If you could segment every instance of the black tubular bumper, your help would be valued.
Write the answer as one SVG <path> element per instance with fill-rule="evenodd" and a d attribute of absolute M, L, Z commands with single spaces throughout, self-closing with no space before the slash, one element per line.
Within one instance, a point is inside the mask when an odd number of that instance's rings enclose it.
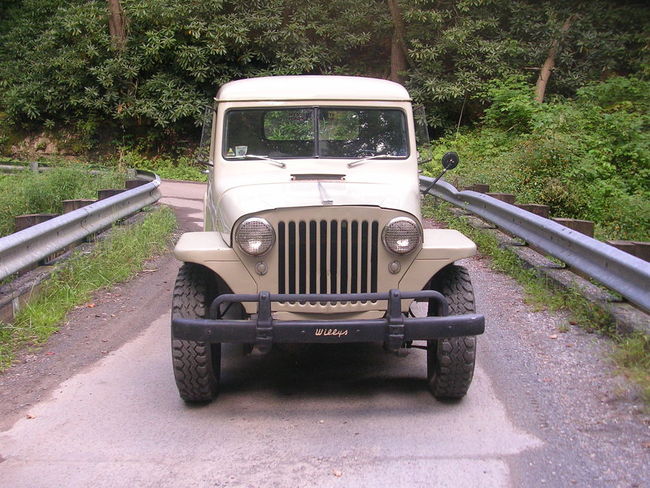
<path fill-rule="evenodd" d="M 217 343 L 244 343 L 255 344 L 263 348 L 275 343 L 329 343 L 352 342 L 385 342 L 389 349 L 399 349 L 404 341 L 432 339 L 483 334 L 485 321 L 483 315 L 473 314 L 447 316 L 449 306 L 443 295 L 436 291 L 401 292 L 397 289 L 386 293 L 324 294 L 271 294 L 267 292 L 256 294 L 226 294 L 218 296 L 211 304 L 207 319 L 172 317 L 172 335 L 178 339 Z M 378 319 L 324 320 L 297 320 L 285 321 L 272 319 L 271 302 L 295 302 L 302 303 L 313 302 L 362 302 L 366 301 L 388 301 L 386 316 Z M 249 320 L 236 320 L 219 317 L 222 304 L 258 302 L 258 316 Z M 401 311 L 401 303 L 403 299 L 432 300 L 436 305 L 437 315 L 428 317 L 406 317 Z"/>

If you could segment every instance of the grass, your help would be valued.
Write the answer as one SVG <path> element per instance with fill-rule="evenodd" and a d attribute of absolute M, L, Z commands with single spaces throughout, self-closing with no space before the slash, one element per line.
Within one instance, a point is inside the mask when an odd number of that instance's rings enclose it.
<path fill-rule="evenodd" d="M 14 217 L 21 214 L 38 213 L 61 213 L 63 205 L 62 201 L 67 199 L 88 198 L 97 198 L 97 190 L 105 188 L 124 188 L 125 174 L 107 171 L 91 175 L 87 172 L 90 166 L 78 164 L 61 167 L 57 167 L 42 173 L 37 173 L 26 171 L 13 174 L 0 174 L 0 237 L 14 232 Z"/>
<path fill-rule="evenodd" d="M 121 156 L 120 160 L 116 164 L 119 166 L 123 166 L 151 171 L 155 173 L 162 179 L 207 182 L 207 175 L 203 172 L 207 167 L 199 165 L 189 156 L 183 156 L 176 158 L 162 156 L 154 157 L 147 157 L 135 151 L 126 151 Z"/>
<path fill-rule="evenodd" d="M 565 310 L 570 312 L 570 323 L 613 338 L 614 350 L 612 356 L 621 373 L 639 385 L 646 408 L 650 409 L 650 336 L 638 334 L 628 337 L 621 337 L 616 333 L 615 322 L 609 313 L 586 299 L 577 290 L 571 289 L 560 290 L 550 284 L 533 270 L 523 268 L 519 259 L 515 254 L 500 246 L 496 237 L 492 234 L 472 227 L 465 218 L 456 216 L 450 212 L 450 205 L 445 203 L 432 204 L 432 199 L 427 196 L 423 210 L 424 215 L 435 219 L 463 233 L 474 241 L 482 254 L 491 257 L 491 264 L 494 269 L 505 273 L 516 279 L 524 288 L 526 301 L 536 309 Z M 568 332 L 568 326 L 561 326 L 558 332 Z"/>
<path fill-rule="evenodd" d="M 646 405 L 646 409 L 650 412 L 650 336 L 638 333 L 621 340 L 614 351 L 613 358 L 618 365 L 622 373 L 640 386 L 641 390 L 641 395 Z"/>
<path fill-rule="evenodd" d="M 142 222 L 129 227 L 115 227 L 109 237 L 97 243 L 89 254 L 77 253 L 60 267 L 43 285 L 38 293 L 17 315 L 13 324 L 0 323 L 0 371 L 5 370 L 12 364 L 16 351 L 26 346 L 37 346 L 42 344 L 57 330 L 69 311 L 76 306 L 87 302 L 95 291 L 129 279 L 142 269 L 145 262 L 154 255 L 161 253 L 168 247 L 176 222 L 173 211 L 166 207 L 162 207 L 149 213 Z"/>

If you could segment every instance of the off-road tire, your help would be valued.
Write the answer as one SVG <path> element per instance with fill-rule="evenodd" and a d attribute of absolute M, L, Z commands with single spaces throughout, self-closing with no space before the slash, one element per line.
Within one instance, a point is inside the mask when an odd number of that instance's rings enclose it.
<path fill-rule="evenodd" d="M 465 396 L 471 383 L 475 366 L 476 350 L 476 336 L 462 336 L 428 341 L 427 348 L 427 368 L 428 384 L 433 396 L 439 399 L 458 399 Z M 449 265 L 439 272 L 431 283 L 431 288 L 443 294 L 447 299 L 449 306 L 449 315 L 457 315 L 475 312 L 474 296 L 472 286 L 468 272 L 463 266 Z M 434 306 L 430 302 L 428 316 L 435 315 Z"/>
<path fill-rule="evenodd" d="M 175 379 L 181 398 L 188 403 L 205 402 L 211 401 L 218 393 L 220 372 L 221 344 L 216 344 L 176 339 L 173 335 L 171 340 L 173 368 Z M 172 308 L 172 317 L 193 318 L 205 318 L 209 304 L 214 298 L 216 291 L 210 271 L 199 265 L 192 263 L 186 263 L 180 268 L 173 293 Z"/>

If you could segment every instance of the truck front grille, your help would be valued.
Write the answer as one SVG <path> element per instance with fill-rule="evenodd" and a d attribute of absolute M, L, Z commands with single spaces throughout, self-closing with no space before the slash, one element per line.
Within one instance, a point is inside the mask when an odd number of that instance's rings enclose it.
<path fill-rule="evenodd" d="M 278 293 L 354 293 L 377 292 L 377 279 L 379 226 L 377 221 L 355 220 L 312 220 L 308 221 L 282 221 L 278 223 Z"/>

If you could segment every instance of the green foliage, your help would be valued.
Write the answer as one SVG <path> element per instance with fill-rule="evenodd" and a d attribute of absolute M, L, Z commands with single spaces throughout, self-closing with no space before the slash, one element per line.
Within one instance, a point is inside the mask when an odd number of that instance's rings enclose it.
<path fill-rule="evenodd" d="M 581 89 L 575 101 L 559 99 L 530 109 L 521 84 L 516 80 L 496 83 L 491 91 L 496 103 L 486 112 L 484 126 L 473 131 L 439 140 L 435 152 L 436 156 L 452 148 L 461 154 L 462 162 L 454 174 L 466 184 L 489 183 L 493 191 L 515 193 L 519 201 L 549 205 L 553 216 L 595 220 L 597 237 L 609 239 L 650 240 L 650 119 L 647 108 L 650 101 L 650 83 L 636 78 L 613 78 Z"/>
<path fill-rule="evenodd" d="M 384 7 L 371 0 L 362 1 L 338 0 L 311 5 L 295 0 L 261 0 L 253 2 L 210 0 L 201 2 L 121 0 L 128 23 L 128 38 L 124 51 L 112 47 L 108 29 L 106 2 L 74 0 L 66 3 L 38 0 L 26 0 L 7 11 L 7 22 L 0 22 L 0 43 L 8 48 L 5 56 L 0 55 L 0 106 L 4 106 L 13 123 L 40 127 L 46 120 L 69 126 L 90 120 L 96 133 L 157 134 L 156 142 L 193 131 L 201 121 L 204 105 L 210 102 L 217 87 L 233 79 L 273 74 L 292 74 L 343 71 L 358 73 L 368 71 L 364 56 L 376 52 L 376 33 L 385 28 L 384 17 L 378 14 Z M 333 18 L 346 18 L 345 22 L 332 23 Z M 357 53 L 360 59 L 350 59 Z"/>
<path fill-rule="evenodd" d="M 571 97 L 578 88 L 607 74 L 625 74 L 641 72 L 648 63 L 647 37 L 650 24 L 650 11 L 639 1 L 614 2 L 605 0 L 586 2 L 576 0 L 532 2 L 523 0 L 461 0 L 445 2 L 434 0 L 415 0 L 411 2 L 403 2 L 408 33 L 407 40 L 411 65 L 408 75 L 409 90 L 416 100 L 426 105 L 430 125 L 443 128 L 455 127 L 462 110 L 464 122 L 479 119 L 489 99 L 485 84 L 493 79 L 504 79 L 511 75 L 520 75 L 533 86 L 553 39 L 560 39 L 560 50 L 546 91 Z M 566 35 L 560 36 L 560 27 L 571 16 L 573 21 Z"/>
<path fill-rule="evenodd" d="M 650 110 L 649 82 L 635 77 L 614 77 L 609 79 L 606 83 L 592 82 L 577 90 L 578 98 L 582 101 L 593 104 L 608 110 L 629 112 L 648 113 Z"/>
<path fill-rule="evenodd" d="M 89 300 L 94 291 L 128 279 L 143 268 L 144 263 L 153 255 L 163 252 L 167 247 L 176 224 L 175 216 L 169 208 L 163 207 L 148 215 L 142 222 L 131 227 L 115 227 L 109 238 L 98 242 L 90 254 L 76 254 L 54 273 L 52 277 L 45 282 L 37 294 L 17 316 L 13 324 L 4 324 L 0 322 L 0 372 L 10 366 L 16 350 L 26 345 L 41 345 L 58 329 L 58 325 L 72 308 Z"/>
<path fill-rule="evenodd" d="M 519 132 L 526 132 L 530 129 L 533 118 L 541 109 L 540 104 L 535 101 L 532 86 L 521 76 L 512 76 L 505 79 L 493 80 L 488 83 L 486 93 L 492 104 L 485 110 L 484 121 L 486 125 Z"/>
<path fill-rule="evenodd" d="M 14 174 L 0 174 L 0 236 L 9 234 L 14 231 L 14 216 L 31 213 L 62 213 L 62 201 L 67 199 L 88 198 L 97 198 L 97 190 L 105 188 L 124 188 L 124 175 L 107 171 L 99 172 L 89 177 L 88 168 L 80 165 L 65 167 L 57 167 L 41 173 L 36 173 L 25 171 Z"/>
<path fill-rule="evenodd" d="M 219 85 L 234 79 L 267 75 L 336 73 L 386 77 L 389 70 L 393 25 L 386 2 L 374 0 L 333 0 L 326 2 L 305 2 L 297 0 L 216 0 L 192 1 L 168 0 L 120 0 L 128 23 L 125 49 L 113 47 L 109 33 L 106 1 L 7 0 L 0 9 L 0 109 L 14 126 L 40 129 L 65 127 L 84 133 L 82 149 L 110 137 L 143 138 L 155 147 L 196 133 L 204 104 L 209 103 Z M 562 43 L 548 91 L 572 96 L 578 87 L 609 74 L 639 73 L 648 68 L 647 41 L 650 11 L 639 2 L 583 1 L 472 0 L 399 2 L 405 24 L 404 42 L 410 64 L 404 78 L 414 98 L 427 106 L 430 126 L 443 128 L 455 125 L 462 110 L 464 121 L 477 121 L 488 103 L 487 81 L 519 74 L 532 85 L 554 39 L 560 39 L 559 28 L 569 16 L 574 20 Z"/>
<path fill-rule="evenodd" d="M 205 166 L 196 164 L 195 159 L 189 156 L 182 156 L 174 159 L 166 157 L 146 157 L 135 151 L 131 151 L 123 154 L 120 164 L 126 167 L 152 171 L 163 179 L 194 181 L 207 181 L 207 175 L 203 172 L 206 168 Z"/>

